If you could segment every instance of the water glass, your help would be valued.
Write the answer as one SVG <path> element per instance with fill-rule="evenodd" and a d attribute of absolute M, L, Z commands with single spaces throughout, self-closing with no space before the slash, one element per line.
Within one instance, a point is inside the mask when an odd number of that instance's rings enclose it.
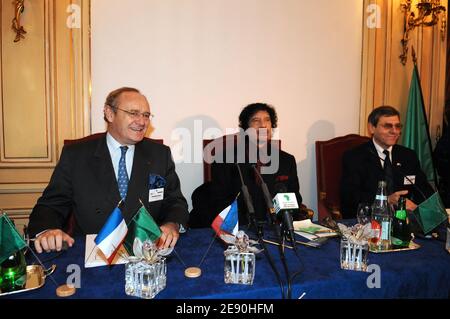
<path fill-rule="evenodd" d="M 129 257 L 128 262 L 125 266 L 125 293 L 128 295 L 148 299 L 152 299 L 161 291 L 166 287 L 166 265 L 164 256 L 155 262 L 150 263 L 135 257 Z"/>
<path fill-rule="evenodd" d="M 369 252 L 367 241 L 363 244 L 358 244 L 350 241 L 346 238 L 342 237 L 340 245 L 340 259 L 341 269 L 353 270 L 358 271 L 367 271 L 368 259 L 367 261 L 368 254 L 368 250 Z"/>
<path fill-rule="evenodd" d="M 234 246 L 230 246 L 224 253 L 225 258 L 224 273 L 224 282 L 228 284 L 237 284 L 252 285 L 254 280 L 255 272 L 255 254 L 248 252 L 241 252 Z"/>
<path fill-rule="evenodd" d="M 128 261 L 125 265 L 125 292 L 127 295 L 134 296 L 134 295 L 136 288 L 134 277 L 135 270 L 137 266 L 137 265 L 141 260 L 140 258 L 133 256 L 129 256 L 131 257 L 127 257 Z"/>
<path fill-rule="evenodd" d="M 358 205 L 357 212 L 357 222 L 362 225 L 364 225 L 371 222 L 371 205 L 367 203 L 361 203 Z"/>

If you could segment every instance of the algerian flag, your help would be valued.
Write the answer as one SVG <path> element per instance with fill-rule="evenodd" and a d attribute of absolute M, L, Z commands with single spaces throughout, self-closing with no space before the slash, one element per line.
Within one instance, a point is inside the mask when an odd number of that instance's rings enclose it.
<path fill-rule="evenodd" d="M 435 192 L 434 194 L 417 206 L 413 213 L 421 229 L 422 229 L 425 235 L 445 221 L 447 218 L 447 214 L 445 208 L 441 199 L 438 192 Z"/>
<path fill-rule="evenodd" d="M 128 226 L 128 233 L 126 237 L 124 245 L 126 249 L 130 255 L 137 255 L 132 249 L 136 250 L 141 251 L 142 245 L 145 240 L 149 240 L 155 242 L 159 239 L 161 235 L 161 231 L 156 223 L 150 214 L 143 205 L 134 216 Z"/>
<path fill-rule="evenodd" d="M 421 164 L 421 167 L 426 176 L 428 181 L 434 183 L 436 186 L 436 180 L 435 171 L 433 163 L 432 150 L 428 124 L 425 110 L 422 92 L 417 66 L 415 64 L 413 71 L 410 87 L 405 125 L 402 134 L 402 139 L 401 144 L 415 151 Z"/>
<path fill-rule="evenodd" d="M 27 246 L 26 242 L 24 240 L 20 235 L 11 221 L 5 213 L 0 216 L 0 264 L 7 259 L 16 252 L 22 249 Z"/>

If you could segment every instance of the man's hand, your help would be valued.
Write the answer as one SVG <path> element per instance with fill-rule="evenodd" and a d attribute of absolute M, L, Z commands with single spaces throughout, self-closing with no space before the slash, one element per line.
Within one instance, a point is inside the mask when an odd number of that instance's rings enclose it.
<path fill-rule="evenodd" d="M 401 190 L 403 191 L 398 191 L 388 196 L 388 203 L 392 205 L 397 205 L 400 197 L 401 196 L 408 194 L 408 190 Z"/>
<path fill-rule="evenodd" d="M 412 211 L 416 209 L 417 207 L 417 205 L 415 203 L 408 199 L 406 199 L 406 208 L 408 211 Z"/>
<path fill-rule="evenodd" d="M 74 239 L 60 229 L 49 229 L 44 232 L 37 237 L 34 242 L 34 245 L 38 253 L 42 253 L 44 249 L 44 251 L 48 252 L 53 251 L 60 251 L 62 248 L 64 242 L 66 242 L 69 247 L 72 247 L 74 243 Z"/>
<path fill-rule="evenodd" d="M 399 200 L 400 196 L 406 195 L 408 192 L 408 190 L 403 190 L 394 193 L 388 196 L 388 200 L 389 204 L 393 205 L 397 205 Z M 416 209 L 417 207 L 417 205 L 415 203 L 408 199 L 406 199 L 406 208 L 408 211 L 412 211 Z"/>
<path fill-rule="evenodd" d="M 162 233 L 158 243 L 160 249 L 166 249 L 170 247 L 173 248 L 175 245 L 179 237 L 179 225 L 175 223 L 171 222 L 159 226 Z"/>

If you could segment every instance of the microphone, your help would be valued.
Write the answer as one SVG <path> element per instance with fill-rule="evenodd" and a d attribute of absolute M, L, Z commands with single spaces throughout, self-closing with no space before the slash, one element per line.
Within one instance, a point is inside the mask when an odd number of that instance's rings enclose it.
<path fill-rule="evenodd" d="M 247 208 L 248 215 L 248 219 L 249 223 L 254 225 L 255 229 L 258 233 L 258 235 L 262 235 L 258 226 L 257 228 L 257 222 L 256 222 L 254 206 L 253 207 L 251 196 L 248 190 L 248 188 L 244 182 L 242 174 L 240 167 L 238 163 L 236 163 L 237 168 L 240 176 L 241 184 L 241 190 L 244 197 L 244 201 Z"/>
<path fill-rule="evenodd" d="M 253 206 L 250 194 L 242 176 L 242 172 L 238 162 L 236 164 L 241 180 L 241 189 L 244 196 L 245 205 L 247 206 L 248 216 L 249 220 L 254 226 L 260 243 L 263 248 L 264 255 L 266 255 L 268 261 L 277 279 L 280 286 L 281 291 L 281 295 L 283 299 L 285 298 L 284 289 L 284 285 L 276 266 L 274 261 L 267 248 L 264 241 L 262 227 L 259 227 L 255 217 L 255 209 Z M 284 252 L 281 251 L 281 243 L 280 245 L 279 245 L 282 256 L 284 269 L 287 270 L 287 266 L 286 259 L 284 256 Z M 281 233 L 279 237 L 281 239 Z"/>
<path fill-rule="evenodd" d="M 252 165 L 252 166 L 259 179 L 261 183 L 261 187 L 269 214 L 272 223 L 275 227 L 275 231 L 280 244 L 281 244 L 282 240 L 281 232 L 277 217 L 271 196 L 271 195 L 267 186 L 267 185 L 263 179 L 257 168 L 255 164 Z"/>
<path fill-rule="evenodd" d="M 264 197 L 265 202 L 269 212 L 271 219 L 272 219 L 276 216 L 275 211 L 275 210 L 271 197 L 271 195 L 268 189 L 267 185 L 263 179 L 257 168 L 255 164 L 252 164 L 252 167 L 257 175 L 261 183 L 261 186 Z"/>
<path fill-rule="evenodd" d="M 275 185 L 275 189 L 276 193 L 275 197 L 273 198 L 273 202 L 275 206 L 275 213 L 277 214 L 278 218 L 282 220 L 283 228 L 286 233 L 294 246 L 295 246 L 295 239 L 293 222 L 292 213 L 292 209 L 299 209 L 295 193 L 288 193 L 285 185 L 279 183 Z"/>
<path fill-rule="evenodd" d="M 271 220 L 275 230 L 276 236 L 279 242 L 278 244 L 278 248 L 283 267 L 285 272 L 288 286 L 288 293 L 287 293 L 289 300 L 291 297 L 291 283 L 289 271 L 286 258 L 284 252 L 284 238 L 281 233 L 281 228 L 277 218 L 273 201 L 271 200 L 271 196 L 266 184 L 254 163 L 252 166 L 258 177 L 261 183 L 261 186 L 266 204 Z M 290 238 L 294 249 L 297 254 L 297 250 L 295 244 L 295 239 L 292 225 L 292 233 L 290 233 Z M 292 224 L 292 216 L 288 214 L 291 218 L 290 220 Z M 278 185 L 285 186 L 282 184 L 276 184 Z"/>

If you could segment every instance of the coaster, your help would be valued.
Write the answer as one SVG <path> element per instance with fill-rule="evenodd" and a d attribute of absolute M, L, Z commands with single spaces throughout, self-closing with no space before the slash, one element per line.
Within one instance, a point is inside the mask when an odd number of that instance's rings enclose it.
<path fill-rule="evenodd" d="M 74 294 L 76 290 L 76 288 L 72 286 L 65 284 L 66 285 L 62 285 L 57 288 L 56 291 L 57 296 L 62 297 L 68 297 Z"/>
<path fill-rule="evenodd" d="M 201 276 L 201 269 L 197 267 L 190 267 L 185 270 L 185 276 L 189 278 L 196 278 L 200 276 Z"/>

